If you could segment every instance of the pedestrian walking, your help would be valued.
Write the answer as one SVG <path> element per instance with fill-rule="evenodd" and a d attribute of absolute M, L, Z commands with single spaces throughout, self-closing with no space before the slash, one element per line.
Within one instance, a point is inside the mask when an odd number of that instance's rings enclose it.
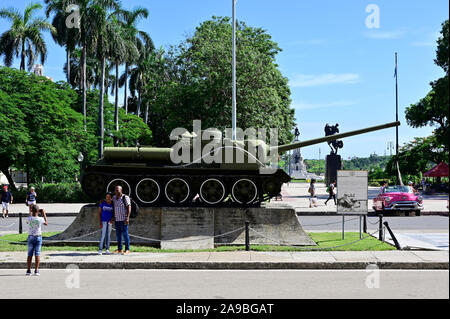
<path fill-rule="evenodd" d="M 12 193 L 8 190 L 8 186 L 4 186 L 1 194 L 2 212 L 2 218 L 8 218 L 9 216 L 9 205 L 13 203 L 13 198 Z M 6 216 L 5 214 L 6 212 Z"/>
<path fill-rule="evenodd" d="M 114 210 L 114 214 L 116 233 L 118 248 L 114 253 L 121 253 L 126 255 L 130 253 L 130 242 L 128 230 L 129 223 L 131 211 L 131 201 L 130 197 L 124 194 L 121 186 L 116 186 L 115 191 L 115 195 L 113 196 Z M 124 239 L 125 245 L 125 251 L 123 251 L 122 239 Z"/>
<path fill-rule="evenodd" d="M 314 205 L 314 207 L 318 207 L 317 203 L 317 199 L 315 186 L 316 180 L 312 178 L 310 186 L 308 190 L 308 192 L 310 195 L 310 206 L 308 207 L 312 208 Z"/>
<path fill-rule="evenodd" d="M 110 249 L 110 239 L 112 228 L 112 224 L 114 216 L 114 205 L 112 201 L 113 195 L 112 193 L 107 193 L 104 201 L 101 202 L 99 206 L 99 218 L 101 233 L 99 246 L 99 250 L 98 254 L 101 255 L 103 254 L 103 248 L 105 245 L 106 254 L 110 254 L 109 247 Z"/>
<path fill-rule="evenodd" d="M 29 230 L 28 237 L 28 247 L 27 270 L 26 275 L 29 276 L 31 275 L 31 269 L 33 254 L 35 257 L 35 269 L 34 276 L 40 276 L 39 270 L 42 241 L 42 225 L 48 225 L 47 217 L 45 211 L 39 208 L 37 205 L 33 204 L 31 207 L 31 216 L 28 217 Z M 38 216 L 41 212 L 43 214 L 43 218 Z"/>
<path fill-rule="evenodd" d="M 333 197 L 335 205 L 337 205 L 336 196 L 336 181 L 333 181 L 328 188 L 327 191 L 329 194 L 329 198 L 325 201 L 325 205 L 327 205 L 328 201 L 332 199 Z"/>
<path fill-rule="evenodd" d="M 29 213 L 31 217 L 32 211 L 32 205 L 36 205 L 37 203 L 37 195 L 34 187 L 30 187 L 30 193 L 29 191 L 26 197 L 26 204 L 29 208 Z"/>

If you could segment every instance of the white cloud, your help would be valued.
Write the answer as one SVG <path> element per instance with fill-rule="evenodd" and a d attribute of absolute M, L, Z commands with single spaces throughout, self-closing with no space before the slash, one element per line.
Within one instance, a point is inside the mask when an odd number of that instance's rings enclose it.
<path fill-rule="evenodd" d="M 364 35 L 369 38 L 374 39 L 397 39 L 402 37 L 405 33 L 405 31 L 398 30 L 396 31 L 383 31 L 372 29 L 372 31 L 365 32 Z"/>
<path fill-rule="evenodd" d="M 420 41 L 416 41 L 412 43 L 413 46 L 420 47 L 436 47 L 437 45 L 437 41 L 441 36 L 440 32 L 436 32 L 432 33 L 426 37 L 427 39 Z"/>
<path fill-rule="evenodd" d="M 302 74 L 295 76 L 293 80 L 290 81 L 290 87 L 309 87 L 326 85 L 333 84 L 353 84 L 359 82 L 360 78 L 358 74 L 348 73 L 341 74 L 337 74 L 329 73 L 330 74 L 310 75 L 306 75 Z"/>
<path fill-rule="evenodd" d="M 321 103 L 306 103 L 302 102 L 294 103 L 290 106 L 293 108 L 297 110 L 317 109 L 326 108 L 342 107 L 355 105 L 358 103 L 355 101 L 335 101 L 337 102 Z"/>

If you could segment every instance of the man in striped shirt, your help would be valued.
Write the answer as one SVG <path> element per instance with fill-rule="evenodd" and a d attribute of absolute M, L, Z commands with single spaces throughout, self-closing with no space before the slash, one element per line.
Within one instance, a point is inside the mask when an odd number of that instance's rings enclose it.
<path fill-rule="evenodd" d="M 128 231 L 128 227 L 130 218 L 131 210 L 131 202 L 130 197 L 124 194 L 121 186 L 116 186 L 115 191 L 115 196 L 113 196 L 114 209 L 115 221 L 116 235 L 118 246 L 118 250 L 115 251 L 115 253 L 122 253 L 126 255 L 130 253 L 129 249 L 130 241 Z M 125 244 L 125 252 L 123 252 L 122 237 L 124 238 Z"/>

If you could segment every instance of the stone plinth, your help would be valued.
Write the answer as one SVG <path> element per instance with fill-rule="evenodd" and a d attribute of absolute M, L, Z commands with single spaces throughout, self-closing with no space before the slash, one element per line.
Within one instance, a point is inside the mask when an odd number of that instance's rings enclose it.
<path fill-rule="evenodd" d="M 315 245 L 314 241 L 304 231 L 293 208 L 284 206 L 277 208 L 273 206 L 266 208 L 159 208 L 141 207 L 138 218 L 131 220 L 129 229 L 131 244 L 151 245 L 167 249 L 207 249 L 212 248 L 216 245 L 245 245 L 245 230 L 231 231 L 244 227 L 246 220 L 256 232 L 250 230 L 250 243 L 262 245 L 292 245 L 296 246 Z M 91 205 L 83 207 L 75 220 L 63 233 L 51 238 L 53 240 L 66 240 L 96 232 L 91 235 L 75 239 L 76 242 L 95 242 L 99 240 L 100 232 L 95 231 L 99 230 L 98 207 Z M 116 236 L 114 230 L 111 236 L 112 246 L 115 242 Z"/>

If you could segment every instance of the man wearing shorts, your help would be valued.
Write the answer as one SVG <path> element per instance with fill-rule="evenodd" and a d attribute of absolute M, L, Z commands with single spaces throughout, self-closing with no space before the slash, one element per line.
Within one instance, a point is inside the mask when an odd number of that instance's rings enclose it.
<path fill-rule="evenodd" d="M 42 230 L 41 228 L 42 224 L 48 225 L 47 217 L 44 210 L 40 210 L 37 205 L 31 205 L 31 216 L 28 217 L 29 229 L 28 243 L 28 247 L 27 270 L 26 275 L 29 276 L 31 275 L 31 267 L 33 255 L 35 256 L 35 269 L 34 276 L 40 276 L 39 270 L 40 258 L 42 242 Z M 41 211 L 43 215 L 43 218 L 38 216 Z"/>
<path fill-rule="evenodd" d="M 12 204 L 13 200 L 13 196 L 12 195 L 9 191 L 7 186 L 4 186 L 1 194 L 2 210 L 2 217 L 5 218 L 5 212 L 7 218 L 9 215 L 9 205 Z"/>

